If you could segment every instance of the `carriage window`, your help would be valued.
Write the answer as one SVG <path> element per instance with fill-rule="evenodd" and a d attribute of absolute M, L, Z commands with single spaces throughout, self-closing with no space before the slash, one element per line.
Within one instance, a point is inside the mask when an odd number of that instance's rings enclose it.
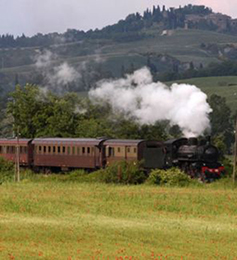
<path fill-rule="evenodd" d="M 75 147 L 72 147 L 72 154 L 75 155 Z"/>
<path fill-rule="evenodd" d="M 61 148 L 62 147 L 58 146 L 58 153 L 61 153 Z"/>
<path fill-rule="evenodd" d="M 120 147 L 118 147 L 117 150 L 118 153 L 122 152 L 121 151 Z"/>
<path fill-rule="evenodd" d="M 43 149 L 43 151 L 45 154 L 47 149 L 46 148 L 48 147 L 44 146 Z"/>
<path fill-rule="evenodd" d="M 77 155 L 80 155 L 80 149 L 81 148 L 77 147 Z"/>
<path fill-rule="evenodd" d="M 67 152 L 70 156 L 71 151 L 71 147 L 68 147 Z"/>
<path fill-rule="evenodd" d="M 65 154 L 66 150 L 66 149 L 63 145 L 62 149 L 62 153 Z"/>
<path fill-rule="evenodd" d="M 48 149 L 48 153 L 51 153 L 51 146 L 49 146 Z"/>
<path fill-rule="evenodd" d="M 88 147 L 87 150 L 87 154 L 90 154 L 90 147 Z"/>
<path fill-rule="evenodd" d="M 56 147 L 54 145 L 53 147 L 53 153 L 57 152 L 56 151 Z"/>
<path fill-rule="evenodd" d="M 23 153 L 23 148 L 24 147 L 20 146 L 20 153 Z"/>
<path fill-rule="evenodd" d="M 0 146 L 0 153 L 4 152 L 3 151 L 2 146 Z"/>
<path fill-rule="evenodd" d="M 39 150 L 38 150 L 40 154 L 42 152 L 42 148 L 43 147 L 39 146 Z"/>
<path fill-rule="evenodd" d="M 128 146 L 127 151 L 129 154 L 130 152 L 130 148 Z"/>
<path fill-rule="evenodd" d="M 114 148 L 113 147 L 109 147 L 109 157 L 115 156 L 114 155 Z"/>
<path fill-rule="evenodd" d="M 137 153 L 137 148 L 134 148 L 134 153 Z"/>
<path fill-rule="evenodd" d="M 82 154 L 85 154 L 85 147 L 82 147 Z"/>

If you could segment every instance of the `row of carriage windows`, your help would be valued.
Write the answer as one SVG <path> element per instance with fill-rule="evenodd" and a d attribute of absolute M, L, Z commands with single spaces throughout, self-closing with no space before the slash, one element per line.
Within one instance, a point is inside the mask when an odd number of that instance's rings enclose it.
<path fill-rule="evenodd" d="M 57 146 L 38 146 L 37 149 L 37 153 L 40 154 L 59 154 L 76 155 L 93 155 L 94 153 L 94 147 L 75 147 Z"/>
<path fill-rule="evenodd" d="M 59 154 L 78 155 L 93 155 L 94 153 L 94 147 L 81 147 L 51 146 L 38 146 L 37 149 L 37 153 L 40 154 Z M 0 146 L 0 154 L 12 154 L 16 153 L 16 146 Z M 121 147 L 108 147 L 107 156 L 114 156 L 117 154 L 122 153 L 122 151 L 123 151 Z M 126 152 L 129 154 L 136 154 L 137 152 L 137 148 L 133 147 L 126 147 Z M 22 154 L 27 154 L 27 147 L 25 146 L 20 146 L 18 151 Z"/>
<path fill-rule="evenodd" d="M 0 154 L 15 154 L 17 152 L 16 147 L 17 146 L 0 146 Z M 19 152 L 22 154 L 27 154 L 27 147 L 25 146 L 20 146 L 19 148 Z"/>
<path fill-rule="evenodd" d="M 96 148 L 92 147 L 75 147 L 67 146 L 69 147 L 63 146 L 38 146 L 37 149 L 37 153 L 40 154 L 58 154 L 77 155 L 93 155 L 95 151 L 94 149 Z M 108 147 L 107 157 L 108 156 L 115 156 L 115 155 L 120 153 L 123 151 L 121 147 Z M 126 152 L 129 154 L 136 154 L 137 152 L 137 148 L 126 147 Z"/>
<path fill-rule="evenodd" d="M 125 150 L 120 147 L 108 147 L 107 150 L 106 155 L 110 157 L 119 156 L 120 154 L 125 152 Z M 130 156 L 138 154 L 137 153 L 137 148 L 135 147 L 126 147 L 126 151 L 127 155 L 131 155 Z"/>

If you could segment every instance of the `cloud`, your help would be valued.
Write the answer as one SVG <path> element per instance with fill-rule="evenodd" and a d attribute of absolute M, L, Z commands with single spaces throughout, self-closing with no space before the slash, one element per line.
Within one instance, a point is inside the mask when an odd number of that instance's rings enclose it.
<path fill-rule="evenodd" d="M 132 75 L 128 75 L 124 78 L 116 80 L 108 80 L 99 82 L 97 88 L 89 92 L 90 99 L 95 102 L 108 102 L 115 112 L 122 112 L 133 116 L 142 124 L 153 124 L 157 121 L 168 120 L 174 125 L 179 125 L 182 130 L 184 135 L 188 137 L 201 135 L 205 130 L 210 128 L 210 124 L 208 116 L 212 110 L 207 102 L 207 96 L 199 89 L 196 86 L 183 84 L 173 84 L 170 88 L 160 82 L 153 82 L 151 73 L 146 67 L 136 71 Z"/>

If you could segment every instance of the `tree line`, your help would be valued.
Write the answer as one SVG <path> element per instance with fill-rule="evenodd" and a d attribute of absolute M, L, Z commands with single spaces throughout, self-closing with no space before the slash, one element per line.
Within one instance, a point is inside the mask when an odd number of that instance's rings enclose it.
<path fill-rule="evenodd" d="M 162 82 L 169 81 L 187 79 L 193 78 L 204 77 L 208 77 L 229 76 L 236 76 L 237 74 L 237 62 L 228 60 L 229 61 L 224 61 L 220 63 L 215 62 L 208 64 L 205 68 L 202 63 L 197 67 L 195 67 L 193 62 L 189 62 L 189 67 L 188 69 L 184 71 L 180 71 L 179 67 L 175 61 L 174 62 L 172 67 L 170 71 L 163 72 L 159 73 L 156 69 L 156 65 L 152 62 L 151 58 L 148 64 L 147 62 L 147 65 L 150 69 L 153 75 L 155 80 L 164 81 Z"/>
<path fill-rule="evenodd" d="M 68 93 L 63 96 L 58 96 L 49 92 L 45 93 L 38 86 L 28 84 L 22 87 L 18 85 L 15 90 L 11 95 L 4 117 L 8 123 L 5 127 L 5 134 L 8 137 L 12 136 L 19 131 L 20 137 L 25 138 L 48 137 L 74 137 L 95 138 L 105 136 L 110 138 L 131 139 L 149 139 L 164 140 L 183 136 L 178 126 L 171 126 L 168 121 L 157 122 L 153 125 L 140 125 L 133 117 L 119 113 L 114 113 L 109 105 L 105 103 L 98 104 L 94 104 L 87 98 L 83 98 L 75 93 Z M 224 152 L 231 152 L 231 146 L 234 139 L 234 119 L 229 108 L 226 104 L 226 99 L 217 95 L 212 95 L 208 101 L 213 110 L 210 116 L 212 136 L 220 149 Z M 1 135 L 3 135 L 4 126 L 0 127 Z"/>
<path fill-rule="evenodd" d="M 130 14 L 126 18 L 111 26 L 107 26 L 100 30 L 96 29 L 87 31 L 72 29 L 68 29 L 64 34 L 55 33 L 43 34 L 39 33 L 31 37 L 28 37 L 23 34 L 20 36 L 15 37 L 10 34 L 0 35 L 0 48 L 34 47 L 42 47 L 56 44 L 73 42 L 88 39 L 112 39 L 122 41 L 123 38 L 125 41 L 144 38 L 147 35 L 141 33 L 142 29 L 151 27 L 155 24 L 159 24 L 162 29 L 168 29 L 185 28 L 185 16 L 190 14 L 205 15 L 212 13 L 211 9 L 204 6 L 196 6 L 191 4 L 183 7 L 175 8 L 167 8 L 164 6 L 153 6 L 152 10 L 147 9 L 143 14 L 138 13 Z M 209 24 L 205 24 L 202 29 L 217 29 L 215 28 L 209 28 Z M 122 34 L 123 35 L 122 39 L 117 36 Z"/>

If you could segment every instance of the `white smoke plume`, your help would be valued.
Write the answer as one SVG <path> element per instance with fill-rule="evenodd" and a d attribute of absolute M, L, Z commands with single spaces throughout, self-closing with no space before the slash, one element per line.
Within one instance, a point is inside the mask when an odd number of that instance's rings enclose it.
<path fill-rule="evenodd" d="M 65 86 L 66 86 L 71 83 L 76 81 L 81 78 L 81 74 L 66 62 L 64 62 L 60 64 L 58 64 L 58 57 L 50 51 L 48 50 L 44 50 L 46 51 L 40 52 L 35 56 L 35 66 L 37 70 L 41 71 L 45 78 L 46 82 L 44 87 L 46 92 L 50 89 L 57 92 L 58 93 L 62 93 L 66 91 Z M 56 63 L 57 65 L 54 64 Z"/>
<path fill-rule="evenodd" d="M 36 50 L 37 54 L 33 58 L 35 62 L 35 67 L 38 72 L 43 76 L 43 82 L 42 84 L 46 93 L 50 90 L 58 94 L 62 94 L 70 90 L 70 83 L 72 83 L 80 88 L 85 89 L 87 88 L 89 84 L 88 82 L 91 82 L 96 75 L 96 71 L 93 65 L 97 65 L 102 63 L 106 60 L 100 56 L 101 50 L 99 49 L 94 51 L 94 54 L 92 55 L 86 60 L 76 64 L 76 67 L 71 66 L 70 64 L 64 61 L 61 61 L 59 57 L 50 50 L 42 50 L 44 51 Z"/>
<path fill-rule="evenodd" d="M 81 76 L 74 68 L 70 66 L 66 63 L 64 63 L 60 65 L 55 67 L 52 74 L 48 74 L 47 76 L 50 84 L 53 85 L 59 86 L 68 84 L 75 81 L 81 77 Z"/>
<path fill-rule="evenodd" d="M 210 128 L 210 124 L 208 114 L 212 111 L 207 101 L 207 96 L 200 89 L 193 85 L 179 84 L 173 84 L 170 88 L 160 82 L 153 82 L 151 73 L 147 68 L 143 68 L 136 71 L 131 75 L 127 75 L 124 79 L 104 81 L 99 82 L 96 89 L 90 90 L 89 95 L 90 99 L 96 102 L 104 101 L 110 103 L 114 111 L 129 113 L 136 118 L 142 124 L 153 124 L 157 121 L 165 120 L 169 120 L 172 125 L 179 125 L 186 137 L 198 136 L 202 134 L 205 130 Z"/>
<path fill-rule="evenodd" d="M 52 52 L 48 50 L 45 50 L 42 54 L 39 50 L 38 53 L 34 58 L 35 62 L 35 66 L 40 69 L 46 68 L 50 66 L 52 62 L 52 61 L 54 58 L 54 56 Z"/>

